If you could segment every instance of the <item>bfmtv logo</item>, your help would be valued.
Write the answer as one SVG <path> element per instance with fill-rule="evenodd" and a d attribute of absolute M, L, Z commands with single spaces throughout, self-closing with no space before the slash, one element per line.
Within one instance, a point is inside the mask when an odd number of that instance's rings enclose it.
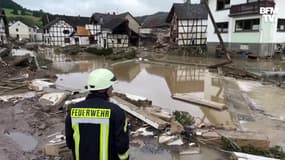
<path fill-rule="evenodd" d="M 273 7 L 260 7 L 260 14 L 265 18 L 265 22 L 276 22 L 278 21 L 277 12 L 278 14 L 278 9 Z"/>

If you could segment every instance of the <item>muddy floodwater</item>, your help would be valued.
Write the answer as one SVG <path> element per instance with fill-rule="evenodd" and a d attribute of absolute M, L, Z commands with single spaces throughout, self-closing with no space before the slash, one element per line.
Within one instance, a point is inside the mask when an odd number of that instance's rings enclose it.
<path fill-rule="evenodd" d="M 171 99 L 171 95 L 175 93 L 190 93 L 196 96 L 201 97 L 218 102 L 223 102 L 223 88 L 221 80 L 217 76 L 212 74 L 206 69 L 202 67 L 179 65 L 164 65 L 150 64 L 137 61 L 128 61 L 126 62 L 113 64 L 103 58 L 97 57 L 90 55 L 84 55 L 72 57 L 68 57 L 60 54 L 59 55 L 51 54 L 46 57 L 53 61 L 53 64 L 48 67 L 57 72 L 57 76 L 58 78 L 56 82 L 57 87 L 69 90 L 83 90 L 89 73 L 96 68 L 105 67 L 111 68 L 114 72 L 118 80 L 118 83 L 114 85 L 114 90 L 117 92 L 127 93 L 145 97 L 152 100 L 153 104 L 161 107 L 169 111 L 174 111 L 176 110 L 189 112 L 196 117 L 197 121 L 204 120 L 205 122 L 228 127 L 234 127 L 230 115 L 227 111 L 220 112 L 206 108 L 202 108 Z M 214 150 L 202 147 L 201 152 L 204 154 L 188 155 L 180 155 L 178 151 L 174 151 L 160 146 L 157 141 L 157 138 L 143 139 L 141 139 L 143 145 L 139 146 L 134 145 L 131 147 L 132 159 L 136 160 L 151 159 L 179 160 L 180 159 L 210 159 L 208 160 L 224 159 L 222 154 Z"/>
<path fill-rule="evenodd" d="M 195 96 L 218 102 L 223 102 L 223 89 L 222 80 L 217 76 L 211 73 L 204 67 L 180 65 L 165 65 L 151 64 L 134 61 L 113 64 L 99 57 L 86 56 L 74 57 L 72 61 L 54 62 L 50 67 L 58 72 L 58 78 L 56 82 L 57 86 L 63 88 L 70 90 L 83 90 L 89 73 L 96 68 L 105 67 L 111 67 L 115 74 L 118 80 L 118 83 L 114 85 L 114 90 L 117 92 L 127 93 L 145 97 L 152 101 L 154 105 L 160 106 L 166 110 L 171 111 L 179 110 L 180 111 L 186 111 L 195 116 L 198 120 L 202 119 L 215 125 L 222 126 L 230 128 L 234 126 L 231 120 L 230 114 L 226 111 L 221 112 L 206 108 L 202 108 L 198 106 L 178 101 L 172 99 L 171 95 L 175 93 L 190 93 Z"/>

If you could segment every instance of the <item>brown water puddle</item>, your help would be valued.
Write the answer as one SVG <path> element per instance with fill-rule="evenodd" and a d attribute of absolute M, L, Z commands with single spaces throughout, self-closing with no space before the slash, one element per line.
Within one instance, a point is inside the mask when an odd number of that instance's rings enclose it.
<path fill-rule="evenodd" d="M 206 108 L 178 101 L 172 99 L 171 95 L 175 93 L 190 93 L 196 96 L 210 100 L 223 103 L 223 89 L 222 80 L 215 75 L 211 74 L 203 67 L 179 65 L 164 65 L 148 64 L 137 62 L 129 62 L 125 63 L 120 63 L 112 67 L 113 70 L 120 82 L 114 85 L 115 91 L 119 92 L 132 94 L 148 98 L 153 101 L 153 104 L 170 111 L 178 110 L 183 111 L 187 111 L 199 119 L 205 119 L 205 122 L 209 122 L 215 125 L 233 128 L 234 126 L 231 120 L 230 114 L 226 111 L 221 112 Z M 56 84 L 65 88 L 77 90 L 83 90 L 89 73 L 89 72 L 97 68 L 108 66 L 108 62 L 101 58 L 93 59 L 87 60 L 89 61 L 84 60 L 72 62 L 55 62 L 51 67 L 58 71 L 62 71 L 62 73 L 58 74 L 58 78 Z"/>
<path fill-rule="evenodd" d="M 222 112 L 178 101 L 172 99 L 171 95 L 175 93 L 191 93 L 196 96 L 203 97 L 210 100 L 218 102 L 223 102 L 223 87 L 222 80 L 218 77 L 208 72 L 206 68 L 194 66 L 176 65 L 163 65 L 149 64 L 133 61 L 135 62 L 119 63 L 111 67 L 116 75 L 119 82 L 113 86 L 116 92 L 128 93 L 148 98 L 153 101 L 153 104 L 161 107 L 169 111 L 179 110 L 188 112 L 196 117 L 198 121 L 202 119 L 207 123 L 209 123 L 220 126 L 230 127 L 234 127 L 230 114 L 226 111 Z M 97 68 L 111 66 L 108 61 L 101 58 L 95 57 L 86 59 L 81 57 L 79 60 L 73 60 L 68 62 L 64 61 L 57 61 L 52 64 L 51 68 L 58 72 L 56 84 L 62 87 L 70 89 L 81 90 L 84 88 L 89 72 Z M 152 138 L 152 140 L 148 140 L 147 143 L 151 141 L 152 145 L 158 146 L 159 152 L 154 152 L 147 149 L 137 148 L 134 146 L 130 147 L 134 155 L 135 159 L 153 159 L 157 158 L 170 159 L 202 159 L 221 159 L 222 155 L 217 152 L 207 148 L 202 148 L 202 154 L 189 156 L 185 155 L 181 155 L 177 153 L 160 147 L 156 140 Z M 147 148 L 150 146 L 148 143 Z"/>

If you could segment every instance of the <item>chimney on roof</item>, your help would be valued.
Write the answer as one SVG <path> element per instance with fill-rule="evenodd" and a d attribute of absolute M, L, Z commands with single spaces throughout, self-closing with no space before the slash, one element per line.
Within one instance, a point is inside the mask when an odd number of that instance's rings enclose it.
<path fill-rule="evenodd" d="M 104 22 L 104 21 L 103 17 L 100 17 L 99 22 L 99 24 L 103 24 Z"/>

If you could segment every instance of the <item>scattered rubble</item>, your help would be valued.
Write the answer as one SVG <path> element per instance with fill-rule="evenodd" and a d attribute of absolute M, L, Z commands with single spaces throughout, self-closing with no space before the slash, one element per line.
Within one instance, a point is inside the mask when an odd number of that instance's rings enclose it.
<path fill-rule="evenodd" d="M 56 134 L 48 136 L 48 138 L 52 138 L 51 139 L 48 143 L 44 145 L 43 151 L 45 155 L 52 156 L 61 156 L 59 155 L 63 152 L 70 152 L 70 151 L 67 147 L 66 145 L 65 136 L 60 133 L 56 133 Z"/>
<path fill-rule="evenodd" d="M 243 153 L 234 152 L 232 156 L 232 159 L 235 160 L 279 160 L 274 158 L 269 158 L 265 157 L 252 155 Z"/>
<path fill-rule="evenodd" d="M 34 92 L 27 92 L 25 93 L 20 94 L 8 95 L 0 96 L 0 100 L 6 102 L 13 101 L 14 103 L 21 100 L 35 97 L 36 95 L 36 93 Z"/>
<path fill-rule="evenodd" d="M 169 124 L 170 123 L 163 120 L 157 117 L 153 116 L 149 113 L 148 113 L 144 110 L 122 99 L 118 97 L 114 96 L 111 99 L 112 102 L 117 104 L 124 110 L 130 114 L 131 114 L 141 120 L 145 122 L 155 128 L 161 130 L 165 129 Z"/>
<path fill-rule="evenodd" d="M 30 135 L 39 140 L 35 148 L 29 153 L 17 151 L 26 154 L 33 159 L 48 159 L 49 156 L 59 159 L 70 152 L 66 147 L 65 142 L 65 138 L 62 134 L 64 129 L 64 116 L 65 112 L 58 107 L 49 107 L 52 106 L 62 106 L 63 102 L 66 109 L 71 104 L 84 100 L 86 97 L 78 98 L 57 90 L 52 80 L 44 79 L 36 79 L 29 82 L 28 80 L 31 76 L 30 72 L 18 73 L 16 77 L 13 72 L 17 71 L 19 65 L 29 66 L 26 62 L 30 61 L 21 56 L 21 60 L 12 62 L 12 61 L 1 60 L 0 69 L 10 72 L 5 75 L 5 79 L 0 79 L 0 88 L 6 91 L 28 87 L 37 92 L 25 92 L 22 94 L 0 96 L 1 111 L 0 117 L 6 117 L 1 119 L 3 129 L 6 137 L 0 137 L 0 141 L 6 138 L 11 138 L 7 136 L 15 131 Z M 203 120 L 200 124 L 195 124 L 195 118 L 187 112 L 178 112 L 170 113 L 161 109 L 160 107 L 154 106 L 150 100 L 136 95 L 115 93 L 111 100 L 127 112 L 131 125 L 138 125 L 132 129 L 131 135 L 135 142 L 137 136 L 145 136 L 153 138 L 158 137 L 158 142 L 167 146 L 184 146 L 189 147 L 179 153 L 180 155 L 197 154 L 201 153 L 200 144 L 208 144 L 214 148 L 218 147 L 225 150 L 232 151 L 238 151 L 233 153 L 236 159 L 262 159 L 267 160 L 267 158 L 253 155 L 248 155 L 244 153 L 255 154 L 254 150 L 250 150 L 243 149 L 251 146 L 256 147 L 267 154 L 260 154 L 268 157 L 269 153 L 275 153 L 275 158 L 285 158 L 284 153 L 277 149 L 273 151 L 270 147 L 270 142 L 267 136 L 256 132 L 248 132 L 236 130 L 227 130 L 223 128 L 218 129 L 214 126 L 207 126 Z M 213 102 L 183 94 L 183 95 L 175 94 L 172 98 L 179 98 L 191 103 L 194 103 L 208 107 L 218 112 L 227 109 L 224 104 Z M 241 72 L 240 77 L 250 77 L 253 79 L 261 79 L 254 75 L 242 74 Z M 47 135 L 56 131 L 60 132 L 49 136 Z M 144 145 L 142 141 L 137 143 Z M 55 88 L 51 92 L 50 88 Z M 48 111 L 44 108 L 48 106 Z"/>
<path fill-rule="evenodd" d="M 60 104 L 63 103 L 63 102 L 66 98 L 67 97 L 66 93 L 47 93 L 49 94 L 44 94 L 39 100 L 40 104 L 43 106 L 55 106 Z"/>
<path fill-rule="evenodd" d="M 143 127 L 145 128 L 140 128 L 134 132 L 129 133 L 134 137 L 139 136 L 152 136 L 155 134 L 153 132 L 149 131 L 147 131 L 147 127 Z"/>
<path fill-rule="evenodd" d="M 268 137 L 263 134 L 255 132 L 236 131 L 218 130 L 205 130 L 200 129 L 196 130 L 196 132 L 198 137 L 197 138 L 201 137 L 203 138 L 199 140 L 206 141 L 206 143 L 210 143 L 218 145 L 218 144 L 223 145 L 225 140 L 229 140 L 235 143 L 240 147 L 254 146 L 254 147 L 262 149 L 268 149 L 270 145 L 270 142 Z"/>
<path fill-rule="evenodd" d="M 45 79 L 34 79 L 34 81 L 33 79 L 29 85 L 29 89 L 31 89 L 37 91 L 42 91 L 46 88 L 55 87 L 55 84 L 51 82 L 48 82 L 51 80 Z"/>

